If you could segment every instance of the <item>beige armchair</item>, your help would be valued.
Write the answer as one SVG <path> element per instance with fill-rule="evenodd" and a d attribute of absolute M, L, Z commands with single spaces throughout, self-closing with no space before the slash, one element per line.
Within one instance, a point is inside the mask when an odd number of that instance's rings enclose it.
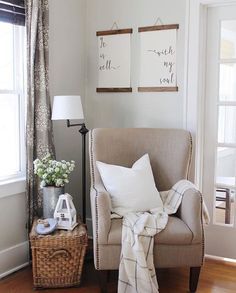
<path fill-rule="evenodd" d="M 192 147 L 191 134 L 185 130 L 173 129 L 132 128 L 134 129 L 95 129 L 90 131 L 90 157 L 91 179 L 91 203 L 93 227 L 94 255 L 94 260 L 95 268 L 101 272 L 100 280 L 102 292 L 106 292 L 106 271 L 118 269 L 121 249 L 121 243 L 122 219 L 111 219 L 110 214 L 110 197 L 103 184 L 100 176 L 96 167 L 96 161 L 98 160 L 106 163 L 131 167 L 134 162 L 147 152 L 149 154 L 152 168 L 157 188 L 160 191 L 168 190 L 179 180 L 188 178 Z M 155 236 L 154 257 L 154 263 L 157 268 L 186 267 L 190 267 L 190 292 L 196 291 L 200 271 L 204 256 L 204 240 L 202 218 L 202 197 L 200 192 L 193 190 L 187 190 L 183 197 L 182 203 L 176 215 L 170 216 L 166 228 L 161 232 Z"/>

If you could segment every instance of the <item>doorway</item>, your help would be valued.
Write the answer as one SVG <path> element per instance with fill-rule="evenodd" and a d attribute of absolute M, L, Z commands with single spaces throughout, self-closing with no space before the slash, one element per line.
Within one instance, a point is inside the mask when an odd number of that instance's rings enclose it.
<path fill-rule="evenodd" d="M 235 202 L 236 180 L 236 5 L 229 5 L 225 6 L 207 7 L 206 38 L 206 69 L 205 84 L 204 107 L 205 112 L 204 117 L 203 163 L 202 178 L 202 191 L 208 206 L 211 218 L 211 223 L 206 228 L 206 253 L 212 255 L 236 259 L 236 206 Z"/>

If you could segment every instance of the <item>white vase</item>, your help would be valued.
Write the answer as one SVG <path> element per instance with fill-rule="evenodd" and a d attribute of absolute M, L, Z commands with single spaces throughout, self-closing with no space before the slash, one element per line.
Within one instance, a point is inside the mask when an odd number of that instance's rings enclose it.
<path fill-rule="evenodd" d="M 56 205 L 60 195 L 63 194 L 64 194 L 64 187 L 59 187 L 49 186 L 45 186 L 47 187 L 43 187 L 43 217 L 44 219 L 49 218 L 53 218 Z"/>

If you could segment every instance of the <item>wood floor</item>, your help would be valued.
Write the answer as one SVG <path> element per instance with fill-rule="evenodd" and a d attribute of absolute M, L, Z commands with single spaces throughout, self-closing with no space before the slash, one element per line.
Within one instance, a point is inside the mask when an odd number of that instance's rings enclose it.
<path fill-rule="evenodd" d="M 61 289 L 55 289 L 36 291 L 32 289 L 32 273 L 30 267 L 23 269 L 0 281 L 0 293 L 27 293 L 31 292 L 50 293 L 71 293 L 75 292 L 80 293 L 100 293 L 98 283 L 97 274 L 93 267 L 93 261 L 87 261 L 83 269 L 82 283 L 79 288 Z M 202 270 L 199 283 L 198 290 L 197 292 L 206 293 L 236 293 L 236 264 L 219 262 L 207 259 Z M 184 293 L 188 292 L 188 269 L 162 269 L 157 271 L 160 293 Z M 115 293 L 117 286 L 117 272 L 112 272 L 110 278 L 108 288 L 109 288 L 108 293 Z"/>

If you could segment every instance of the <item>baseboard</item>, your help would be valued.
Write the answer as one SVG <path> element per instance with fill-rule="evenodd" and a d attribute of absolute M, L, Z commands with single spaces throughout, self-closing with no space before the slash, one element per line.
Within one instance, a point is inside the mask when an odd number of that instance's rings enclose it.
<path fill-rule="evenodd" d="M 218 256 L 210 255 L 206 254 L 205 257 L 207 259 L 209 259 L 223 262 L 236 263 L 236 259 L 227 258 Z"/>
<path fill-rule="evenodd" d="M 0 251 L 0 265 L 1 263 L 0 270 L 0 279 L 28 265 L 29 263 L 29 252 L 28 254 L 29 249 L 29 245 L 28 241 L 26 241 L 21 243 L 14 246 L 8 248 L 4 250 Z"/>
<path fill-rule="evenodd" d="M 29 262 L 27 262 L 19 266 L 15 267 L 12 269 L 8 271 L 7 271 L 0 275 L 0 280 L 5 277 L 23 268 L 29 265 Z"/>

